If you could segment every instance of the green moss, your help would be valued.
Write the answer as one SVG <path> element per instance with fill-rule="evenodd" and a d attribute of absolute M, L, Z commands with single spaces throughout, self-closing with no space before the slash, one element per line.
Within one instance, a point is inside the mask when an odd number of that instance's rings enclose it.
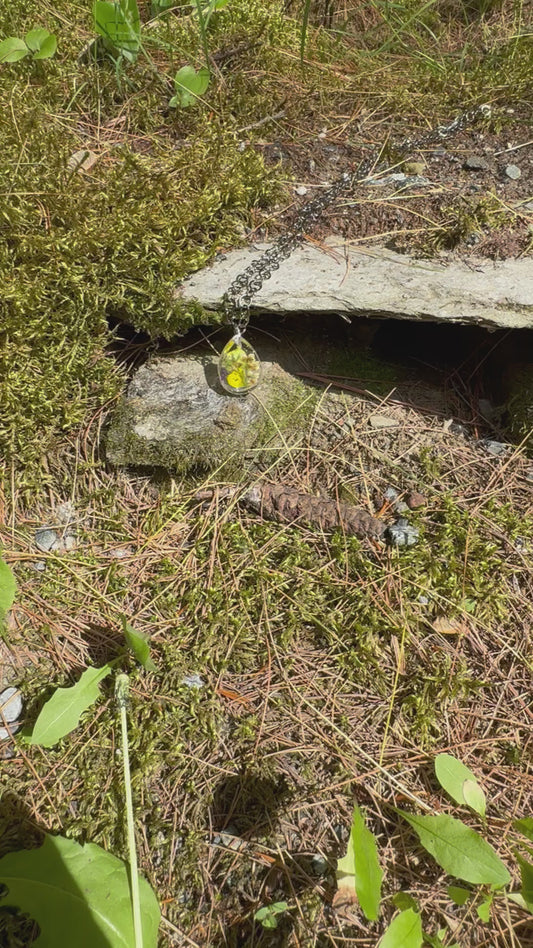
<path fill-rule="evenodd" d="M 512 378 L 507 406 L 507 412 L 509 432 L 510 436 L 515 443 L 522 444 L 529 454 L 533 453 L 533 368 L 529 366 L 524 366 L 515 370 Z"/>

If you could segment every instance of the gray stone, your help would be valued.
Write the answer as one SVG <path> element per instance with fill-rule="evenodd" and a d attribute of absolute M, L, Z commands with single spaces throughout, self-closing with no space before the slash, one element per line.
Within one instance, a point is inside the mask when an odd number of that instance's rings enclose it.
<path fill-rule="evenodd" d="M 1 716 L 5 722 L 12 723 L 18 719 L 22 711 L 22 699 L 20 691 L 14 687 L 9 687 L 0 694 L 0 710 Z"/>
<path fill-rule="evenodd" d="M 275 437 L 278 427 L 283 430 L 283 418 L 288 415 L 292 428 L 296 426 L 300 406 L 309 401 L 309 389 L 274 363 L 262 362 L 262 378 L 256 389 L 244 397 L 226 394 L 219 383 L 215 360 L 207 357 L 178 357 L 154 358 L 137 372 L 113 416 L 106 435 L 106 457 L 114 464 L 148 467 L 161 467 L 182 472 L 195 469 L 210 470 L 226 464 L 235 469 L 242 468 L 246 453 Z"/>
<path fill-rule="evenodd" d="M 198 690 L 204 687 L 205 683 L 201 677 L 196 673 L 192 673 L 184 676 L 181 682 L 181 684 L 191 689 Z"/>
<path fill-rule="evenodd" d="M 418 541 L 419 537 L 419 529 L 408 524 L 407 520 L 400 518 L 395 525 L 394 523 L 388 527 L 385 535 L 390 544 L 398 547 L 415 545 Z"/>
<path fill-rule="evenodd" d="M 41 528 L 36 530 L 34 536 L 36 545 L 39 550 L 46 552 L 56 549 L 59 542 L 58 534 L 53 530 L 49 528 Z"/>
<path fill-rule="evenodd" d="M 397 172 L 381 177 L 374 177 L 364 180 L 363 185 L 371 187 L 390 185 L 400 185 L 403 187 L 412 187 L 426 185 L 432 183 L 424 176 L 419 174 L 407 175 L 402 172 Z"/>
<path fill-rule="evenodd" d="M 398 491 L 391 487 L 387 487 L 384 492 L 383 496 L 388 502 L 393 503 L 397 501 L 398 497 Z"/>
<path fill-rule="evenodd" d="M 513 164 L 511 164 L 505 167 L 505 174 L 509 179 L 514 180 L 518 180 L 521 176 L 521 171 L 519 167 Z"/>
<path fill-rule="evenodd" d="M 389 416 L 378 414 L 370 416 L 368 420 L 371 427 L 375 429 L 382 429 L 398 427 L 400 423 L 396 419 Z"/>
<path fill-rule="evenodd" d="M 501 442 L 489 439 L 485 439 L 481 442 L 485 448 L 487 452 L 494 456 L 500 456 L 505 455 L 509 453 L 509 446 Z"/>
<path fill-rule="evenodd" d="M 21 693 L 15 687 L 11 687 L 4 690 L 0 695 L 0 722 L 8 724 L 8 727 L 0 726 L 0 740 L 7 739 L 19 729 L 21 725 L 17 720 L 22 712 L 22 700 Z"/>
<path fill-rule="evenodd" d="M 525 257 L 498 261 L 474 258 L 466 263 L 459 260 L 417 260 L 383 248 L 372 248 L 371 252 L 345 243 L 341 238 L 329 238 L 326 242 L 327 253 L 311 244 L 297 248 L 253 297 L 253 308 L 267 313 L 338 313 L 350 316 L 384 316 L 450 323 L 454 322 L 506 328 L 533 328 L 533 259 Z M 236 250 L 215 261 L 212 267 L 199 272 L 187 280 L 175 293 L 185 301 L 196 299 L 208 310 L 218 310 L 224 293 L 234 278 L 270 245 L 262 245 Z"/>
<path fill-rule="evenodd" d="M 488 170 L 490 166 L 489 162 L 485 158 L 481 156 L 471 155 L 465 161 L 463 167 L 467 170 L 480 171 L 484 171 Z"/>

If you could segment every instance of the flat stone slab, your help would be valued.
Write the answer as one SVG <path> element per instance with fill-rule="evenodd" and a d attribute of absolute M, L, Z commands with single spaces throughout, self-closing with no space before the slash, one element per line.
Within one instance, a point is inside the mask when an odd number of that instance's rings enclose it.
<path fill-rule="evenodd" d="M 382 248 L 362 249 L 345 244 L 337 238 L 330 238 L 323 243 L 323 249 L 307 244 L 297 248 L 254 296 L 252 309 L 269 313 L 342 313 L 348 316 L 386 317 L 483 325 L 492 328 L 533 328 L 533 257 L 497 261 L 471 258 L 468 262 L 440 259 L 428 260 L 411 258 Z M 212 266 L 196 273 L 175 291 L 184 300 L 197 300 L 207 311 L 219 308 L 222 296 L 234 278 L 271 245 L 259 244 L 219 256 Z"/>

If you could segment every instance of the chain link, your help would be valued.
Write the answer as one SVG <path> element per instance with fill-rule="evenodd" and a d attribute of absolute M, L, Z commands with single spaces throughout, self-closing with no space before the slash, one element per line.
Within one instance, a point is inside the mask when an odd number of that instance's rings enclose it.
<path fill-rule="evenodd" d="M 352 189 L 366 178 L 379 157 L 381 150 L 377 150 L 352 173 L 345 173 L 318 196 L 304 205 L 292 223 L 290 231 L 277 239 L 258 259 L 253 261 L 232 282 L 222 299 L 223 310 L 235 333 L 243 333 L 248 325 L 250 308 L 253 297 L 281 264 L 303 240 L 305 235 L 320 219 L 324 210 L 329 206 L 346 190 Z M 490 116 L 490 106 L 483 105 L 458 115 L 449 125 L 438 126 L 415 139 L 407 138 L 393 147 L 395 154 L 399 156 L 444 140 L 479 120 Z"/>

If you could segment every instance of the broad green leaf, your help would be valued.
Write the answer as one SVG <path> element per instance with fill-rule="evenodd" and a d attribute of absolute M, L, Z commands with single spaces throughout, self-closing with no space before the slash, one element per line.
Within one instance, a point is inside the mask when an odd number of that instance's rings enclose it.
<path fill-rule="evenodd" d="M 402 810 L 398 810 L 416 832 L 422 845 L 435 859 L 440 866 L 449 874 L 473 884 L 489 884 L 498 887 L 506 885 L 510 882 L 509 872 L 492 847 L 472 829 L 468 827 L 461 821 L 444 814 L 421 816 L 411 814 Z"/>
<path fill-rule="evenodd" d="M 379 944 L 379 948 L 420 948 L 423 943 L 422 927 L 420 915 L 411 909 L 407 909 L 394 919 L 388 928 Z"/>
<path fill-rule="evenodd" d="M 533 914 L 533 902 L 527 902 L 524 898 L 521 892 L 512 892 L 507 894 L 507 897 L 523 909 Z"/>
<path fill-rule="evenodd" d="M 108 2 L 108 0 L 96 0 L 93 6 L 93 15 L 96 31 L 115 49 L 131 62 L 136 59 L 140 46 L 140 19 L 136 0 L 116 0 L 116 2 Z"/>
<path fill-rule="evenodd" d="M 34 53 L 33 58 L 35 60 L 40 60 L 50 58 L 55 54 L 57 47 L 57 41 L 55 36 L 50 34 L 43 42 L 38 52 Z"/>
<path fill-rule="evenodd" d="M 523 818 L 525 819 L 520 819 L 513 822 L 513 828 L 517 830 L 533 842 L 533 818 Z"/>
<path fill-rule="evenodd" d="M 15 906 L 32 917 L 39 925 L 41 933 L 35 943 L 35 948 L 57 948 L 71 945 L 77 948 L 131 948 L 134 943 L 133 923 L 128 870 L 124 863 L 95 844 L 80 845 L 71 839 L 47 835 L 41 848 L 10 853 L 0 860 L 0 882 L 9 891 L 0 898 L 0 907 Z M 145 878 L 139 877 L 143 934 L 143 948 L 156 948 L 160 913 L 158 902 Z"/>
<path fill-rule="evenodd" d="M 533 865 L 518 853 L 515 853 L 521 874 L 521 880 L 522 886 L 520 892 L 525 902 L 529 905 L 533 905 Z"/>
<path fill-rule="evenodd" d="M 0 43 L 0 63 L 8 63 L 15 62 L 20 60 L 29 54 L 29 51 L 24 40 L 14 37 L 8 37 Z"/>
<path fill-rule="evenodd" d="M 100 668 L 88 668 L 73 687 L 65 688 L 58 688 L 41 710 L 28 741 L 31 744 L 36 744 L 46 747 L 50 747 L 54 745 L 62 738 L 71 732 L 77 725 L 83 712 L 89 708 L 100 696 L 99 684 L 111 671 L 111 665 L 106 665 Z"/>
<path fill-rule="evenodd" d="M 461 906 L 465 905 L 472 895 L 472 892 L 461 887 L 450 885 L 447 889 L 447 893 L 449 897 L 457 906 Z"/>
<path fill-rule="evenodd" d="M 15 597 L 17 586 L 14 576 L 9 566 L 4 560 L 0 559 L 0 622 L 11 607 Z"/>
<path fill-rule="evenodd" d="M 174 81 L 176 88 L 176 96 L 172 98 L 170 104 L 179 102 L 182 107 L 188 107 L 197 102 L 199 97 L 203 95 L 209 86 L 210 76 L 209 70 L 203 66 L 197 73 L 193 66 L 187 65 L 179 70 L 174 77 Z"/>
<path fill-rule="evenodd" d="M 485 924 L 489 922 L 490 918 L 490 912 L 492 904 L 492 898 L 486 898 L 476 909 L 476 913 L 479 919 Z"/>
<path fill-rule="evenodd" d="M 337 883 L 339 888 L 348 888 L 355 891 L 363 912 L 368 920 L 374 920 L 378 919 L 381 896 L 381 883 L 383 874 L 378 861 L 376 842 L 373 835 L 366 826 L 360 810 L 356 805 L 354 813 L 346 857 L 338 861 L 337 870 Z"/>
<path fill-rule="evenodd" d="M 41 47 L 46 38 L 50 36 L 49 31 L 43 28 L 37 28 L 25 33 L 24 40 L 29 49 L 33 52 L 37 52 Z"/>
<path fill-rule="evenodd" d="M 483 790 L 476 780 L 466 779 L 463 784 L 463 793 L 465 804 L 477 813 L 484 819 L 486 812 L 486 798 Z"/>
<path fill-rule="evenodd" d="M 470 769 L 451 755 L 447 754 L 439 754 L 435 760 L 435 774 L 440 784 L 447 793 L 459 804 L 465 804 L 464 787 L 465 781 L 469 781 L 477 784 L 477 779 Z"/>
<path fill-rule="evenodd" d="M 126 617 L 122 615 L 122 621 L 125 638 L 137 661 L 147 670 L 152 671 L 156 671 L 157 669 L 150 656 L 150 648 L 147 638 L 144 634 L 133 629 L 127 621 Z"/>

